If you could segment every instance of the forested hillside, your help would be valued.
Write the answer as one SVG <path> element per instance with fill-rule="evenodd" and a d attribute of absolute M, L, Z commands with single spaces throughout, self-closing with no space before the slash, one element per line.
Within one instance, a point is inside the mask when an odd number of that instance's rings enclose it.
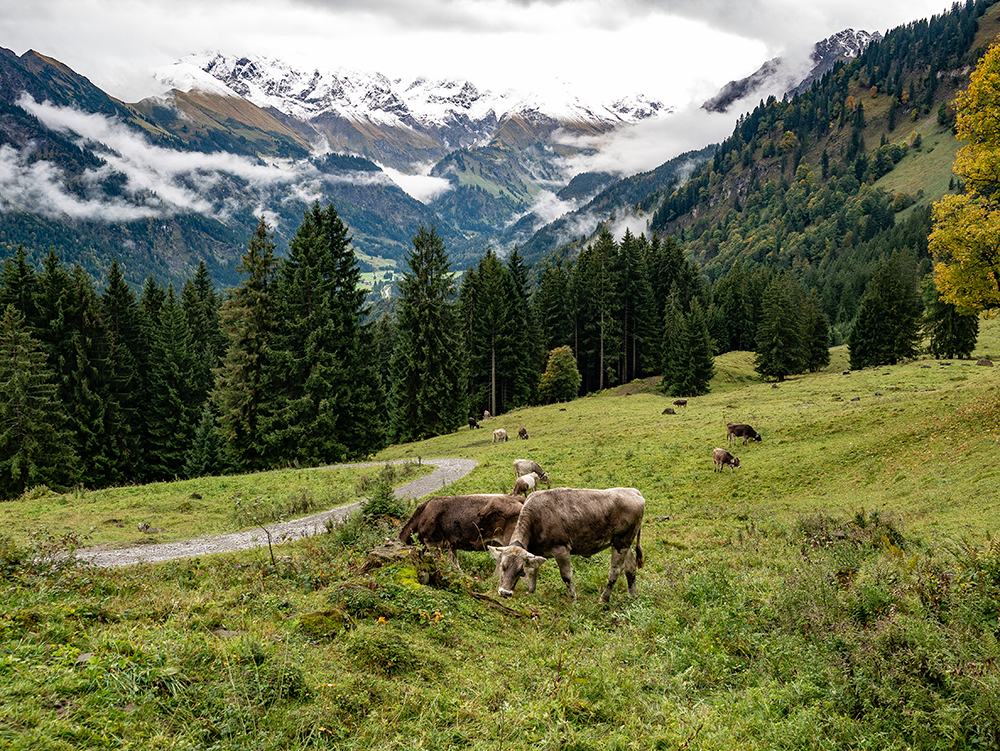
<path fill-rule="evenodd" d="M 970 71 L 1000 30 L 997 9 L 990 0 L 969 1 L 945 14 L 894 29 L 850 63 L 839 63 L 808 91 L 781 102 L 771 98 L 740 119 L 732 135 L 718 146 L 713 158 L 694 171 L 689 180 L 668 195 L 650 196 L 642 205 L 655 212 L 650 222 L 650 232 L 678 236 L 688 257 L 698 263 L 711 280 L 720 280 L 735 268 L 759 266 L 788 270 L 806 291 L 816 291 L 838 341 L 845 340 L 877 261 L 905 248 L 918 281 L 929 271 L 926 239 L 930 229 L 930 204 L 946 192 L 961 189 L 950 170 L 958 144 L 951 133 L 955 115 L 952 102 L 957 91 L 967 84 Z"/>

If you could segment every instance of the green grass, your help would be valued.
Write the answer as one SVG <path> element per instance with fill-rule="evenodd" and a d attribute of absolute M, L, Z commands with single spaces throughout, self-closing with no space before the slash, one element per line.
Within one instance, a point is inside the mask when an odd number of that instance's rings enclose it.
<path fill-rule="evenodd" d="M 84 544 L 138 544 L 169 541 L 256 528 L 256 518 L 265 523 L 304 516 L 358 501 L 368 493 L 371 481 L 380 472 L 378 467 L 338 468 L 280 470 L 261 473 L 148 484 L 91 491 L 81 489 L 65 494 L 54 493 L 45 488 L 33 489 L 17 500 L 0 503 L 0 528 L 23 544 L 31 531 L 43 529 L 53 536 L 74 538 Z M 398 473 L 397 485 L 433 471 L 434 467 L 413 465 Z M 149 535 L 138 532 L 140 521 L 157 530 Z"/>
<path fill-rule="evenodd" d="M 476 458 L 480 466 L 446 492 L 510 490 L 513 458 L 534 458 L 548 469 L 555 486 L 635 485 L 647 499 L 638 597 L 630 598 L 619 583 L 608 606 L 597 603 L 607 572 L 608 554 L 573 560 L 579 599 L 570 602 L 553 563 L 542 567 L 537 593 L 499 601 L 487 554 L 460 553 L 461 571 L 434 555 L 382 559 L 367 555 L 398 529 L 398 521 L 353 519 L 329 533 L 279 547 L 276 563 L 262 550 L 118 570 L 97 570 L 38 559 L 38 536 L 24 543 L 0 536 L 0 747 L 16 749 L 509 749 L 653 749 L 996 748 L 1000 743 L 1000 544 L 997 519 L 1000 376 L 995 368 L 929 359 L 846 374 L 846 352 L 837 349 L 829 370 L 790 379 L 776 388 L 754 380 L 745 352 L 719 357 L 714 392 L 663 415 L 672 400 L 639 383 L 564 404 L 520 410 L 430 441 L 391 447 L 376 459 L 452 456 Z M 710 449 L 725 442 L 725 422 L 748 421 L 763 433 L 764 442 L 734 449 L 744 463 L 735 473 L 712 473 Z M 7 530 L 33 526 L 35 513 L 58 513 L 78 500 L 69 496 L 3 517 Z M 984 322 L 977 357 L 1000 351 L 1000 325 Z M 493 445 L 490 429 L 523 425 L 532 439 Z M 194 487 L 166 484 L 158 494 L 182 500 Z M 246 493 L 260 493 L 266 478 L 246 477 Z"/>

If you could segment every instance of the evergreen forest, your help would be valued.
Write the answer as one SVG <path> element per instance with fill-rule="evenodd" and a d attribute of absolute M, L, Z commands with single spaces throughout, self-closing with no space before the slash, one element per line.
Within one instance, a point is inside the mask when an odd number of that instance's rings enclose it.
<path fill-rule="evenodd" d="M 989 0 L 970 0 L 939 16 L 892 30 L 853 61 L 838 64 L 808 91 L 784 100 L 763 101 L 685 182 L 640 204 L 650 211 L 649 234 L 616 236 L 604 225 L 572 254 L 563 249 L 530 266 L 516 247 L 504 257 L 488 247 L 469 269 L 457 271 L 435 226 L 423 226 L 412 239 L 391 307 L 368 308 L 349 228 L 333 204 L 310 206 L 280 258 L 272 228 L 261 218 L 235 271 L 239 282 L 222 292 L 205 262 L 177 288 L 148 277 L 137 291 L 115 260 L 98 281 L 51 250 L 40 263 L 22 246 L 3 264 L 0 287 L 0 498 L 14 498 L 32 487 L 96 487 L 362 459 L 393 443 L 418 440 L 458 430 L 472 416 L 572 398 L 650 378 L 672 397 L 706 393 L 717 356 L 730 351 L 753 351 L 756 374 L 774 382 L 828 365 L 830 345 L 848 344 L 854 370 L 911 359 L 925 346 L 942 357 L 968 357 L 976 346 L 976 311 L 938 298 L 928 240 L 935 221 L 926 192 L 890 189 L 882 178 L 905 173 L 932 140 L 945 153 L 957 143 L 955 94 L 1000 27 Z M 962 194 L 967 183 L 953 174 L 944 193 Z"/>

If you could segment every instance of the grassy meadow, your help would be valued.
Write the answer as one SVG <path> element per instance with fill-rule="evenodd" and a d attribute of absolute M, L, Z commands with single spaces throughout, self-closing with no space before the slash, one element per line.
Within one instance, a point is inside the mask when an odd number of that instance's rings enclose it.
<path fill-rule="evenodd" d="M 712 392 L 666 414 L 672 400 L 639 382 L 563 404 L 519 410 L 433 440 L 390 447 L 375 460 L 469 457 L 480 465 L 445 492 L 502 492 L 513 487 L 512 459 L 533 458 L 548 470 L 554 486 L 635 486 L 647 500 L 638 596 L 631 599 L 620 581 L 608 606 L 597 603 L 607 573 L 608 553 L 573 561 L 579 600 L 570 601 L 553 562 L 542 566 L 537 593 L 498 600 L 488 554 L 461 553 L 457 569 L 437 554 L 369 555 L 399 528 L 399 519 L 359 515 L 322 535 L 282 546 L 276 562 L 259 550 L 112 571 L 38 559 L 79 537 L 126 545 L 138 520 L 161 521 L 173 536 L 188 529 L 169 515 L 198 492 L 209 505 L 231 506 L 234 493 L 269 499 L 283 514 L 311 471 L 295 470 L 278 483 L 271 473 L 58 496 L 43 493 L 0 506 L 5 533 L 0 533 L 0 747 L 15 749 L 823 749 L 1000 748 L 1000 371 L 971 362 L 925 359 L 847 374 L 847 350 L 836 348 L 829 369 L 772 385 L 756 379 L 748 352 L 718 357 Z M 714 474 L 710 456 L 731 421 L 751 423 L 764 441 L 733 448 L 743 467 Z M 321 504 L 356 501 L 361 470 L 336 470 L 310 492 Z M 1000 324 L 984 321 L 976 358 L 1000 352 Z M 524 426 L 532 438 L 493 445 L 491 428 Z M 221 514 L 198 532 L 234 530 L 239 515 Z M 105 518 L 127 519 L 130 530 L 116 537 Z"/>

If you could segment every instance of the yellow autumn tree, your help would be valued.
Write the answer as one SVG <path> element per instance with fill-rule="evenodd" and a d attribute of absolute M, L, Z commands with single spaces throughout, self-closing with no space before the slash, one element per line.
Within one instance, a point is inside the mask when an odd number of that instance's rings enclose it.
<path fill-rule="evenodd" d="M 988 313 L 1000 309 L 1000 45 L 993 45 L 980 61 L 972 75 L 968 88 L 956 98 L 956 130 L 958 138 L 966 142 L 956 156 L 954 171 L 966 181 L 964 194 L 946 196 L 934 204 L 934 224 L 929 241 L 935 264 L 935 282 L 941 299 L 954 305 L 961 311 Z"/>

